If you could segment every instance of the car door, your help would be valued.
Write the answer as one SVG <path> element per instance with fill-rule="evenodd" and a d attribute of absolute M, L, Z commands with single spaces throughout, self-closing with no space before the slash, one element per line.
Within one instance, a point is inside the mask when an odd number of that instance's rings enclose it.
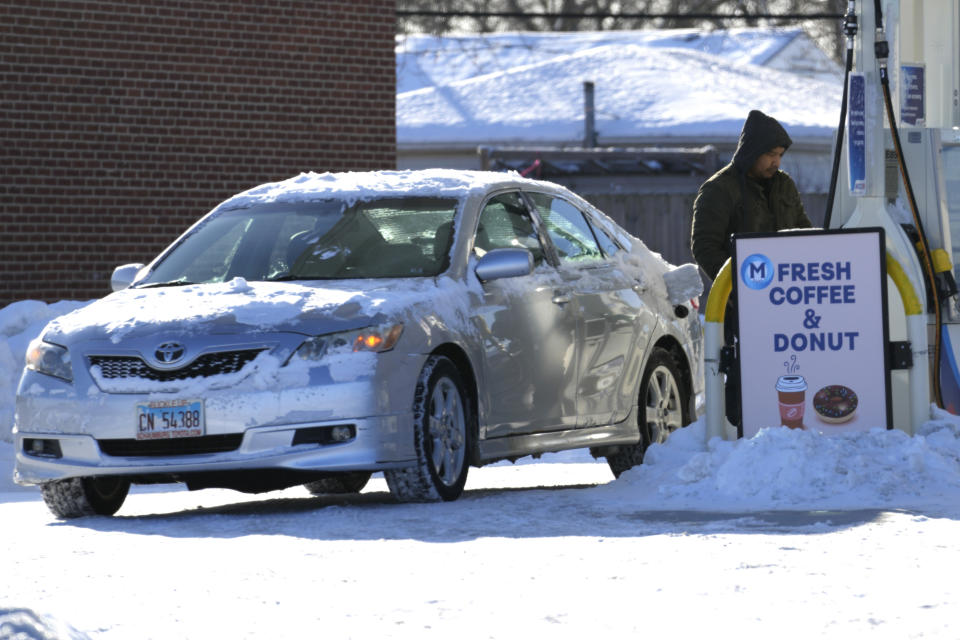
<path fill-rule="evenodd" d="M 481 391 L 486 399 L 485 410 L 481 416 L 481 437 L 489 438 L 576 427 L 577 323 L 567 284 L 555 267 L 548 262 L 544 248 L 526 203 L 516 190 L 492 196 L 482 207 L 473 241 L 473 260 L 479 259 L 488 251 L 499 248 L 526 247 L 533 254 L 535 269 L 531 275 L 482 282 L 483 300 L 472 319 L 482 336 L 483 352 Z"/>
<path fill-rule="evenodd" d="M 605 425 L 623 421 L 634 401 L 642 355 L 657 323 L 655 314 L 642 300 L 643 284 L 627 271 L 616 255 L 623 249 L 597 225 L 590 222 L 590 215 L 562 197 L 545 193 L 528 193 L 558 256 L 562 277 L 569 283 L 573 296 L 571 304 L 577 315 L 577 348 L 578 360 L 577 407 L 579 426 Z"/>

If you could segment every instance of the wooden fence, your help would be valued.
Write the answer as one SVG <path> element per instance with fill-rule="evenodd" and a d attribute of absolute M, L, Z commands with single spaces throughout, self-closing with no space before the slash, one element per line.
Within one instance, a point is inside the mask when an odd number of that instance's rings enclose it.
<path fill-rule="evenodd" d="M 694 262 L 690 251 L 690 239 L 693 201 L 699 186 L 697 181 L 687 193 L 589 193 L 579 192 L 579 194 L 613 219 L 631 234 L 641 239 L 651 250 L 661 254 L 664 259 L 674 264 Z M 822 223 L 827 198 L 826 194 L 801 194 L 807 214 L 815 226 Z"/>

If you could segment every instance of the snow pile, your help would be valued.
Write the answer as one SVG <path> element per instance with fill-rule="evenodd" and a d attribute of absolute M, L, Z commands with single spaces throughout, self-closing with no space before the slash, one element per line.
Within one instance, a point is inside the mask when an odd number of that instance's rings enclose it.
<path fill-rule="evenodd" d="M 63 314 L 85 306 L 89 302 L 62 301 L 51 305 L 35 300 L 23 300 L 0 309 L 0 440 L 9 441 L 13 423 L 15 395 L 29 342 L 38 335 L 47 322 Z"/>
<path fill-rule="evenodd" d="M 691 299 L 698 298 L 704 291 L 703 282 L 697 265 L 688 263 L 678 267 L 672 268 L 662 275 L 667 289 L 667 293 L 670 303 L 674 305 L 681 304 Z"/>
<path fill-rule="evenodd" d="M 650 446 L 644 464 L 623 474 L 618 481 L 598 490 L 610 498 L 648 508 L 676 508 L 706 510 L 817 509 L 878 507 L 903 508 L 953 503 L 960 495 L 960 418 L 934 408 L 934 419 L 926 423 L 913 438 L 900 430 L 875 429 L 870 431 L 826 436 L 813 431 L 795 430 L 780 426 L 763 429 L 753 438 L 731 442 L 715 438 L 706 443 L 704 419 L 672 435 L 666 444 Z"/>
<path fill-rule="evenodd" d="M 42 615 L 28 609 L 0 609 L 0 638 L 14 640 L 86 640 L 88 636 L 79 632 L 61 620 L 49 615 Z"/>

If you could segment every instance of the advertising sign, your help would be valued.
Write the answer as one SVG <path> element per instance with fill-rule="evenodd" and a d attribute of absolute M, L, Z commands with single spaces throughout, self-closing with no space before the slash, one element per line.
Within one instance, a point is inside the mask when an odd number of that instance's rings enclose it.
<path fill-rule="evenodd" d="M 906 125 L 917 126 L 923 126 L 925 117 L 925 68 L 921 65 L 902 65 L 900 77 L 901 101 L 901 122 Z"/>
<path fill-rule="evenodd" d="M 866 195 L 866 115 L 865 78 L 863 74 L 852 73 L 849 78 L 848 92 L 847 153 L 850 194 L 857 196 Z"/>
<path fill-rule="evenodd" d="M 765 427 L 784 426 L 829 434 L 891 427 L 886 291 L 885 244 L 883 228 L 784 232 L 773 234 L 744 234 L 734 236 L 735 287 L 741 380 L 742 435 L 749 438 Z"/>

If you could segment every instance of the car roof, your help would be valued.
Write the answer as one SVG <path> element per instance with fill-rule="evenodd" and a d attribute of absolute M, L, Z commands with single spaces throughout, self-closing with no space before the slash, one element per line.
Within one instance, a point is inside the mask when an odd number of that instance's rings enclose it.
<path fill-rule="evenodd" d="M 326 173 L 307 172 L 282 181 L 263 184 L 233 196 L 219 205 L 218 210 L 249 206 L 253 204 L 275 202 L 303 202 L 334 198 L 353 200 L 366 200 L 385 195 L 405 195 L 460 198 L 501 188 L 516 187 L 525 187 L 553 190 L 564 190 L 559 185 L 525 178 L 514 172 L 503 172 L 439 169 L 416 170 Z"/>

